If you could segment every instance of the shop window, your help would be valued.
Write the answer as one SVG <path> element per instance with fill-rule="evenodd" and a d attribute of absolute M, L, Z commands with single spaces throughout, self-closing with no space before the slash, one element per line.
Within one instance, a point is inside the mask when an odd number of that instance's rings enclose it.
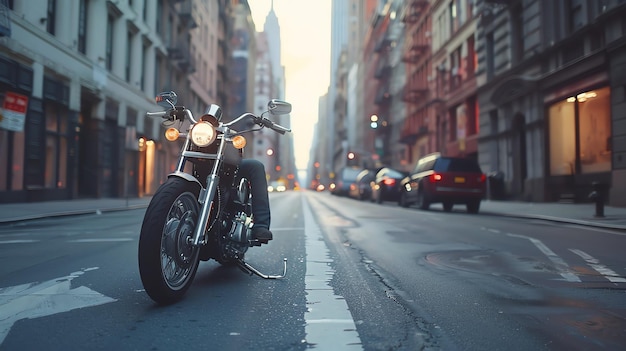
<path fill-rule="evenodd" d="M 611 171 L 611 128 L 610 105 L 610 88 L 606 87 L 598 90 L 586 92 L 578 95 L 577 100 L 579 113 L 580 135 L 580 155 L 581 169 L 582 173 L 590 173 Z"/>
<path fill-rule="evenodd" d="M 68 145 L 67 141 L 68 119 L 68 112 L 67 108 L 51 102 L 47 102 L 45 107 L 46 129 L 45 164 L 45 187 L 53 189 L 56 188 L 65 188 L 67 181 L 67 165 Z"/>
<path fill-rule="evenodd" d="M 575 105 L 564 100 L 553 105 L 549 109 L 550 149 L 550 175 L 571 175 L 575 173 L 576 144 L 575 139 Z"/>
<path fill-rule="evenodd" d="M 610 88 L 606 87 L 601 89 L 586 91 L 549 106 L 550 149 L 550 175 L 564 175 L 606 172 L 611 170 L 611 145 Z"/>

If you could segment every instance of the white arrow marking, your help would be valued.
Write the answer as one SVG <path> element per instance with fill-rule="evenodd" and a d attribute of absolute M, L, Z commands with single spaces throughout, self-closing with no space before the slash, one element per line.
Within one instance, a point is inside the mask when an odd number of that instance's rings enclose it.
<path fill-rule="evenodd" d="M 67 276 L 54 279 L 41 283 L 29 283 L 0 289 L 0 345 L 4 340 L 14 323 L 19 320 L 27 318 L 31 319 L 69 311 L 75 309 L 99 305 L 116 301 L 116 300 L 83 286 L 71 289 L 71 281 L 88 271 L 99 268 L 95 267 L 72 273 Z"/>

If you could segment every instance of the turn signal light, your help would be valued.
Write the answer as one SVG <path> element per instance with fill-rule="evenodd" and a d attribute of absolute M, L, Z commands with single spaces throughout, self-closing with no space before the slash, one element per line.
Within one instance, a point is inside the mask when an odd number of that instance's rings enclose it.
<path fill-rule="evenodd" d="M 244 136 L 239 135 L 232 138 L 232 142 L 233 146 L 237 149 L 242 149 L 244 148 L 246 144 L 246 140 Z"/>
<path fill-rule="evenodd" d="M 168 128 L 165 132 L 165 136 L 168 141 L 174 141 L 178 139 L 180 134 L 178 130 L 175 128 Z"/>

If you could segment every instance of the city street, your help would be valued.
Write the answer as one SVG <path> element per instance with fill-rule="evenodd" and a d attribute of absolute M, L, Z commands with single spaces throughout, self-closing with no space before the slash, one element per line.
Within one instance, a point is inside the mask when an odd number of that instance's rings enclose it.
<path fill-rule="evenodd" d="M 201 262 L 195 281 L 182 302 L 159 308 L 144 292 L 137 268 L 137 244 L 144 208 L 0 223 L 0 350 L 112 350 L 169 350 L 175 348 L 221 350 L 618 350 L 626 346 L 626 231 L 564 223 L 492 215 L 485 211 L 473 216 L 460 207 L 449 214 L 436 205 L 429 211 L 400 207 L 390 202 L 379 204 L 334 196 L 327 192 L 291 191 L 270 194 L 274 240 L 268 245 L 249 249 L 246 260 L 265 274 L 282 273 L 283 258 L 287 259 L 287 277 L 279 280 L 265 280 L 213 261 Z"/>

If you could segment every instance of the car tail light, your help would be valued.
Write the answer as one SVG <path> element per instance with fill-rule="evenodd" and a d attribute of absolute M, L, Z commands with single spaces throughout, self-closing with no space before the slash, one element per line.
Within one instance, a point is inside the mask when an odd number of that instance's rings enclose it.
<path fill-rule="evenodd" d="M 386 185 L 390 186 L 395 184 L 396 180 L 391 178 L 387 178 L 383 180 L 383 183 Z"/>
<path fill-rule="evenodd" d="M 435 174 L 431 174 L 429 177 L 430 182 L 434 183 L 435 182 L 441 181 L 443 178 L 441 174 L 433 173 Z"/>
<path fill-rule="evenodd" d="M 480 181 L 478 182 L 482 182 L 481 183 L 486 181 L 486 176 L 485 174 L 481 174 L 478 180 Z"/>

